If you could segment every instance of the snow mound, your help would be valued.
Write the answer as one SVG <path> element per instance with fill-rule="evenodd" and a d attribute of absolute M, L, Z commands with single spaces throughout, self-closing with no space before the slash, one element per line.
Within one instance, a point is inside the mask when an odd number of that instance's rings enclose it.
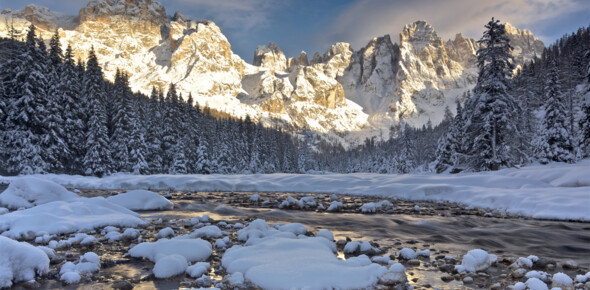
<path fill-rule="evenodd" d="M 210 225 L 212 226 L 207 226 L 197 229 L 192 233 L 191 232 L 190 237 L 195 238 L 218 238 L 222 236 L 222 231 L 216 226 L 214 226 Z"/>
<path fill-rule="evenodd" d="M 81 256 L 78 263 L 67 262 L 61 266 L 60 273 L 60 280 L 64 281 L 65 283 L 70 284 L 78 283 L 80 280 L 82 275 L 86 275 L 98 271 L 100 268 L 100 260 L 98 255 L 92 252 L 88 252 Z"/>
<path fill-rule="evenodd" d="M 13 179 L 6 190 L 0 194 L 0 205 L 2 205 L 12 209 L 25 208 L 30 208 L 37 205 L 48 203 L 54 201 L 66 201 L 78 199 L 80 197 L 74 193 L 69 191 L 59 184 L 46 180 L 28 176 L 24 176 Z"/>
<path fill-rule="evenodd" d="M 284 232 L 290 232 L 296 235 L 303 235 L 307 233 L 307 229 L 306 228 L 303 224 L 299 223 L 292 223 L 284 225 L 283 225 L 279 227 L 278 228 L 279 231 Z"/>
<path fill-rule="evenodd" d="M 332 241 L 334 240 L 334 236 L 332 232 L 328 230 L 319 230 L 316 235 L 317 237 L 321 237 L 325 238 L 330 241 Z"/>
<path fill-rule="evenodd" d="M 136 213 L 116 204 L 112 203 L 101 197 L 93 198 L 80 198 L 70 201 L 56 201 L 40 205 L 24 210 L 16 211 L 0 216 L 0 232 L 4 231 L 3 235 L 14 238 L 27 237 L 30 235 L 38 236 L 44 234 L 60 234 L 91 230 L 92 229 L 109 225 L 132 227 L 146 223 Z"/>
<path fill-rule="evenodd" d="M 493 254 L 489 254 L 485 251 L 480 249 L 474 249 L 469 251 L 463 258 L 461 265 L 454 266 L 456 270 L 461 273 L 466 272 L 473 272 L 482 271 L 488 268 L 491 264 L 497 260 L 497 256 Z"/>
<path fill-rule="evenodd" d="M 240 272 L 235 272 L 228 277 L 227 280 L 231 285 L 235 286 L 239 286 L 244 284 L 244 275 Z"/>
<path fill-rule="evenodd" d="M 25 242 L 19 242 L 6 237 L 0 236 L 0 288 L 10 287 L 15 282 L 34 280 L 35 278 L 35 274 L 42 275 L 48 272 L 50 259 L 44 251 Z"/>
<path fill-rule="evenodd" d="M 55 244 L 50 245 L 54 248 L 60 248 L 69 247 L 73 244 L 80 244 L 85 246 L 92 245 L 98 243 L 98 238 L 97 240 L 94 236 L 83 233 L 78 233 L 74 235 L 74 236 L 64 240 L 61 240 Z"/>
<path fill-rule="evenodd" d="M 528 289 L 531 290 L 548 290 L 548 288 L 546 284 L 542 281 L 537 278 L 529 278 L 525 283 Z"/>
<path fill-rule="evenodd" d="M 169 200 L 157 193 L 151 191 L 143 190 L 134 190 L 124 193 L 120 194 L 106 198 L 110 201 L 127 208 L 131 210 L 164 210 L 173 208 L 173 204 Z"/>
<path fill-rule="evenodd" d="M 566 274 L 559 272 L 561 273 L 556 273 L 553 275 L 552 282 L 552 288 L 571 289 L 573 288 L 573 280 Z"/>
<path fill-rule="evenodd" d="M 404 248 L 400 250 L 399 255 L 402 259 L 407 260 L 411 260 L 416 258 L 417 256 L 416 252 L 412 249 L 408 248 Z"/>
<path fill-rule="evenodd" d="M 333 212 L 341 210 L 343 206 L 343 203 L 338 201 L 332 201 L 329 206 L 327 210 L 329 212 Z"/>
<path fill-rule="evenodd" d="M 374 202 L 363 204 L 360 208 L 361 212 L 364 213 L 375 213 L 379 210 L 381 210 L 393 207 L 393 205 L 390 201 L 386 200 L 383 200 L 377 203 L 372 203 Z"/>
<path fill-rule="evenodd" d="M 171 227 L 167 227 L 162 229 L 154 236 L 158 239 L 163 238 L 169 238 L 174 236 L 174 231 Z"/>
<path fill-rule="evenodd" d="M 211 266 L 210 263 L 204 262 L 198 262 L 195 264 L 190 266 L 186 269 L 186 273 L 192 278 L 196 278 L 200 277 L 208 272 Z"/>
<path fill-rule="evenodd" d="M 381 278 L 381 282 L 387 285 L 391 285 L 400 283 L 404 283 L 407 281 L 407 277 L 405 273 L 405 269 L 403 265 L 399 263 L 395 263 L 394 265 L 393 263 Z"/>
<path fill-rule="evenodd" d="M 281 289 L 287 286 L 299 289 L 304 288 L 320 289 L 341 288 L 345 289 L 370 287 L 376 284 L 385 271 L 385 267 L 372 263 L 367 257 L 342 261 L 338 259 L 334 253 L 335 249 L 335 244 L 322 237 L 312 237 L 304 239 L 300 239 L 271 236 L 267 238 L 258 240 L 253 246 L 234 246 L 226 251 L 222 259 L 222 264 L 229 273 L 243 273 L 245 278 L 260 287 L 267 289 Z"/>
<path fill-rule="evenodd" d="M 65 272 L 60 276 L 60 280 L 67 284 L 74 284 L 79 283 L 81 279 L 81 275 L 77 272 Z"/>
<path fill-rule="evenodd" d="M 315 198 L 312 196 L 305 196 L 307 197 L 303 197 L 297 201 L 297 205 L 302 209 L 316 206 L 318 204 L 315 202 Z"/>
<path fill-rule="evenodd" d="M 155 277 L 161 279 L 169 278 L 180 274 L 185 272 L 188 266 L 187 260 L 184 256 L 176 254 L 171 254 L 173 255 L 168 255 L 164 256 L 157 261 L 154 266 L 153 271 Z"/>
<path fill-rule="evenodd" d="M 351 241 L 346 244 L 343 250 L 344 253 L 349 254 L 361 253 L 376 252 L 376 251 L 368 241 Z"/>
<path fill-rule="evenodd" d="M 207 259 L 212 253 L 212 247 L 210 243 L 201 239 L 161 239 L 155 242 L 146 242 L 138 244 L 129 250 L 128 254 L 132 257 L 139 257 L 148 259 L 154 262 L 158 262 L 159 258 L 171 255 L 181 255 L 189 262 L 201 261 Z"/>

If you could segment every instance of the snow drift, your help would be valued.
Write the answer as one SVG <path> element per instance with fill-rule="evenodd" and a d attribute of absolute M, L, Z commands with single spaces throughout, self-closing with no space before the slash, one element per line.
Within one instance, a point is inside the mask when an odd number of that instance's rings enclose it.
<path fill-rule="evenodd" d="M 69 187 L 104 189 L 146 189 L 199 191 L 278 192 L 334 193 L 362 195 L 370 195 L 417 200 L 427 200 L 457 202 L 472 206 L 488 208 L 514 214 L 546 219 L 561 219 L 590 220 L 590 174 L 590 160 L 584 160 L 576 164 L 558 164 L 529 166 L 519 169 L 506 169 L 494 172 L 469 173 L 452 175 L 446 174 L 412 174 L 408 175 L 348 174 L 303 175 L 295 174 L 239 175 L 156 175 L 144 176 L 119 174 L 102 178 L 61 175 L 36 175 L 37 178 L 53 181 Z M 0 181 L 9 181 L 14 178 L 0 176 Z"/>

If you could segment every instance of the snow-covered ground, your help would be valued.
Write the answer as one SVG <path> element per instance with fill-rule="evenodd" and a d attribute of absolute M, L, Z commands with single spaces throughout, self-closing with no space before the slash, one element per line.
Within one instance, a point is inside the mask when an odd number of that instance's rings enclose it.
<path fill-rule="evenodd" d="M 364 195 L 376 195 L 386 197 L 425 200 L 458 202 L 471 206 L 487 208 L 508 213 L 546 219 L 563 219 L 590 220 L 590 160 L 584 160 L 576 164 L 557 164 L 528 166 L 520 169 L 506 169 L 495 172 L 469 173 L 452 175 L 446 174 L 413 174 L 407 175 L 353 174 L 334 174 L 312 175 L 287 174 L 247 175 L 151 175 L 147 176 L 119 174 L 102 178 L 64 175 L 38 175 L 34 177 L 56 182 L 67 187 L 103 189 L 132 189 L 249 192 L 285 192 L 334 193 Z M 9 182 L 23 177 L 0 177 L 0 182 Z"/>

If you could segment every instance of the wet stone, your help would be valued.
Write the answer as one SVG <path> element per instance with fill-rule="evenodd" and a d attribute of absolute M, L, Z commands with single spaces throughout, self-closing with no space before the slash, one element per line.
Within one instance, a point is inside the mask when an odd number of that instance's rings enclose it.
<path fill-rule="evenodd" d="M 449 273 L 453 271 L 454 269 L 454 265 L 449 264 L 445 264 L 438 267 L 438 268 L 440 271 Z"/>
<path fill-rule="evenodd" d="M 545 270 L 549 264 L 555 264 L 555 261 L 545 258 L 539 258 L 539 259 L 533 262 L 533 269 L 538 270 Z"/>
<path fill-rule="evenodd" d="M 134 288 L 133 284 L 130 282 L 125 280 L 121 280 L 113 283 L 112 288 L 115 289 L 126 290 L 130 290 Z"/>

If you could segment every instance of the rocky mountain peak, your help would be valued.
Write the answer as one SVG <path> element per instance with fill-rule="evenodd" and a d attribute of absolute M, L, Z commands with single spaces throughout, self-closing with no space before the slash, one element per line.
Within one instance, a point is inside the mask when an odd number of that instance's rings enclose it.
<path fill-rule="evenodd" d="M 520 29 L 507 22 L 505 24 L 505 30 L 507 34 L 516 35 L 527 36 L 531 36 L 533 35 L 531 31 L 524 29 Z"/>
<path fill-rule="evenodd" d="M 73 29 L 76 25 L 75 16 L 54 12 L 45 7 L 29 4 L 25 8 L 14 11 L 8 9 L 1 12 L 2 15 L 8 15 L 13 18 L 19 18 L 24 19 L 32 23 L 39 28 L 44 30 L 53 31 L 58 28 Z"/>
<path fill-rule="evenodd" d="M 81 9 L 79 13 L 80 23 L 90 21 L 109 22 L 114 17 L 121 16 L 127 19 L 143 20 L 162 25 L 167 21 L 166 11 L 163 5 L 157 1 L 147 0 L 93 0 L 87 4 L 87 6 Z"/>
<path fill-rule="evenodd" d="M 400 35 L 400 42 L 431 42 L 435 41 L 440 40 L 438 35 L 430 24 L 423 20 L 419 20 L 414 22 L 415 23 L 405 25 L 404 29 Z"/>
<path fill-rule="evenodd" d="M 253 65 L 277 71 L 285 71 L 287 67 L 287 62 L 286 58 L 284 54 L 278 46 L 275 43 L 271 42 L 267 46 L 263 45 L 258 46 L 255 51 L 254 56 Z"/>
<path fill-rule="evenodd" d="M 531 31 L 524 29 L 519 29 L 513 26 L 509 23 L 505 23 L 505 29 L 509 39 L 510 39 L 510 43 L 513 48 L 512 54 L 517 65 L 523 65 L 524 63 L 533 59 L 536 57 L 540 57 L 545 47 L 543 42 L 539 39 L 535 38 Z"/>

